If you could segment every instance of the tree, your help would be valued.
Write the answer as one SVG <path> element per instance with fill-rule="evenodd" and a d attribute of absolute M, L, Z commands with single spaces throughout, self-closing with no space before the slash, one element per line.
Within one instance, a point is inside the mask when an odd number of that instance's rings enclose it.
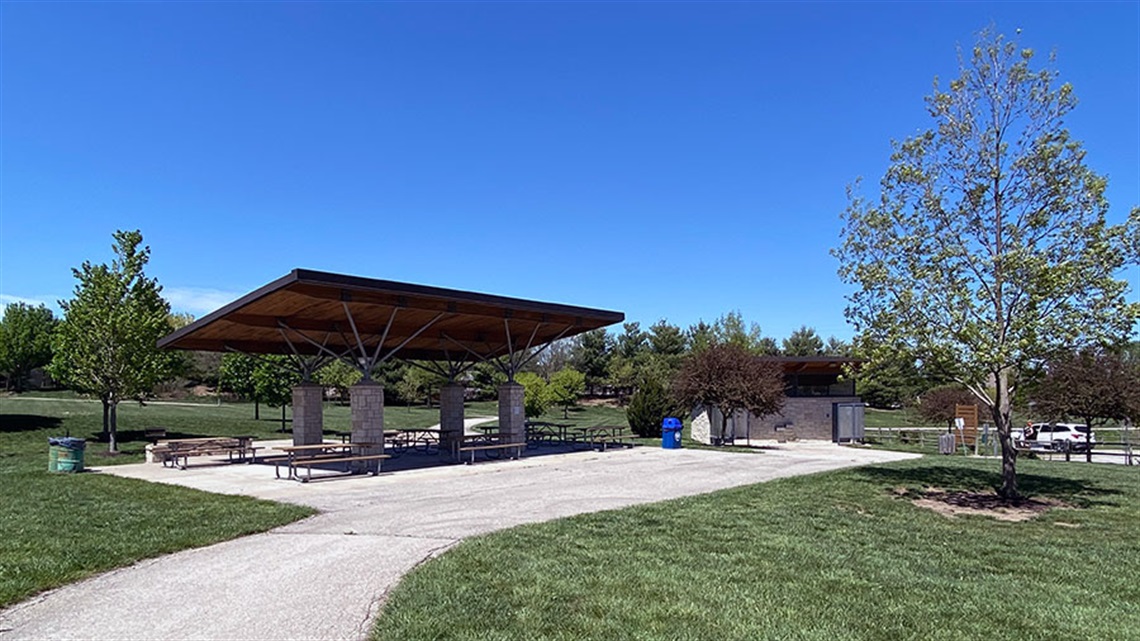
<path fill-rule="evenodd" d="M 113 249 L 116 256 L 111 265 L 84 263 L 72 272 L 78 281 L 72 300 L 59 302 L 64 315 L 55 336 L 51 373 L 58 380 L 78 391 L 95 395 L 103 402 L 103 434 L 112 453 L 117 451 L 117 405 L 124 399 L 143 399 L 157 383 L 170 377 L 180 361 L 176 356 L 158 349 L 157 340 L 172 330 L 169 304 L 161 297 L 161 288 L 155 279 L 145 277 L 144 268 L 150 257 L 150 247 L 140 247 L 143 235 L 137 230 L 115 232 Z"/>
<path fill-rule="evenodd" d="M 825 355 L 840 357 L 847 357 L 851 356 L 852 350 L 852 345 L 836 337 L 832 336 L 828 338 L 824 351 Z"/>
<path fill-rule="evenodd" d="M 922 393 L 931 387 L 920 368 L 915 356 L 906 345 L 877 342 L 861 335 L 854 340 L 853 354 L 864 361 L 847 372 L 855 378 L 860 398 L 873 408 L 892 409 L 913 405 Z"/>
<path fill-rule="evenodd" d="M 948 427 L 952 427 L 956 414 L 957 405 L 976 405 L 977 400 L 973 393 L 959 385 L 943 385 L 931 389 L 922 394 L 917 407 L 920 415 L 928 421 L 946 423 Z"/>
<path fill-rule="evenodd" d="M 778 356 L 780 351 L 774 339 L 763 336 L 759 325 L 753 322 L 746 327 L 740 311 L 726 313 L 713 324 L 713 332 L 717 343 L 736 345 L 755 355 Z"/>
<path fill-rule="evenodd" d="M 585 374 L 571 368 L 565 368 L 552 375 L 549 382 L 549 393 L 551 401 L 563 409 L 563 419 L 568 418 L 568 410 L 577 404 L 578 399 L 585 390 Z"/>
<path fill-rule="evenodd" d="M 614 352 L 609 364 L 609 382 L 618 389 L 619 395 L 623 397 L 635 388 L 638 383 L 644 376 L 651 359 L 649 348 L 649 334 L 640 329 L 640 323 L 636 322 L 623 323 L 623 332 L 617 336 Z"/>
<path fill-rule="evenodd" d="M 570 365 L 574 347 L 571 339 L 563 339 L 554 342 L 538 353 L 528 368 L 549 380 L 554 374 Z"/>
<path fill-rule="evenodd" d="M 0 370 L 6 375 L 8 385 L 18 391 L 24 391 L 27 377 L 33 369 L 46 365 L 52 361 L 52 336 L 57 323 L 51 311 L 43 305 L 36 307 L 20 302 L 7 305 L 0 323 Z"/>
<path fill-rule="evenodd" d="M 349 388 L 361 381 L 362 375 L 359 369 L 352 366 L 340 359 L 335 359 L 317 371 L 314 376 L 321 385 L 335 389 L 338 397 L 342 401 L 349 399 Z"/>
<path fill-rule="evenodd" d="M 824 355 L 824 344 L 822 339 L 816 334 L 815 330 L 805 325 L 792 333 L 789 338 L 783 340 L 783 354 L 787 356 L 796 356 L 803 357 Z"/>
<path fill-rule="evenodd" d="M 719 408 L 722 417 L 719 434 L 722 442 L 726 431 L 727 419 L 739 410 L 747 410 L 759 416 L 775 413 L 782 408 L 784 400 L 784 384 L 781 366 L 775 363 L 761 360 L 739 345 L 733 344 L 718 344 L 690 356 L 683 365 L 672 387 L 674 398 L 683 407 Z"/>
<path fill-rule="evenodd" d="M 608 375 L 609 364 L 612 357 L 613 343 L 612 337 L 608 335 L 604 327 L 578 335 L 575 339 L 570 361 L 572 367 L 585 374 L 587 388 L 591 389 L 603 383 Z"/>
<path fill-rule="evenodd" d="M 302 377 L 291 357 L 282 355 L 267 355 L 257 357 L 251 373 L 253 396 L 258 402 L 262 402 L 272 407 L 281 407 L 281 432 L 286 431 L 286 407 L 292 403 L 292 388 L 301 382 Z"/>
<path fill-rule="evenodd" d="M 255 399 L 253 376 L 253 372 L 257 362 L 255 357 L 238 353 L 225 353 L 222 358 L 219 367 L 219 390 L 235 393 L 239 398 L 255 401 L 255 420 L 259 420 L 259 402 Z"/>
<path fill-rule="evenodd" d="M 888 345 L 903 344 L 923 365 L 936 364 L 975 394 L 990 411 L 1002 445 L 1002 497 L 1017 498 L 1016 453 L 1011 437 L 1011 399 L 1029 365 L 1064 345 L 1111 344 L 1129 334 L 1140 309 L 1124 300 L 1127 283 L 1115 277 L 1126 264 L 1135 263 L 1140 209 L 1134 209 L 1126 224 L 1106 223 L 1105 179 L 1085 166 L 1085 151 L 1063 126 L 1063 118 L 1077 104 L 1070 84 L 1058 84 L 1055 69 L 1031 69 L 1034 53 L 987 30 L 982 32 L 968 59 L 960 55 L 960 75 L 943 91 L 937 81 L 926 103 L 935 126 L 896 145 L 877 200 L 869 203 L 850 188 L 842 245 L 832 252 L 839 259 L 841 279 L 859 289 L 848 298 L 847 319 L 871 340 Z"/>
<path fill-rule="evenodd" d="M 684 331 L 680 327 L 668 323 L 664 318 L 650 327 L 648 337 L 649 353 L 641 373 L 644 378 L 651 378 L 661 381 L 671 380 L 679 369 L 684 357 L 688 350 L 687 338 Z"/>
<path fill-rule="evenodd" d="M 427 406 L 431 408 L 431 401 L 434 391 L 446 383 L 446 379 L 439 375 L 425 370 L 417 366 L 410 366 L 405 369 L 402 377 L 396 384 L 396 390 L 410 408 L 419 398 L 423 398 Z"/>
<path fill-rule="evenodd" d="M 702 320 L 690 326 L 687 331 L 687 342 L 691 352 L 698 352 L 710 347 L 717 342 L 716 335 L 713 326 L 708 324 Z"/>
<path fill-rule="evenodd" d="M 544 414 L 551 404 L 551 398 L 547 382 L 535 373 L 531 372 L 521 372 L 514 378 L 517 383 L 524 386 L 524 412 L 527 418 L 535 418 Z"/>
<path fill-rule="evenodd" d="M 633 432 L 639 436 L 649 438 L 660 438 L 662 433 L 662 423 L 664 418 L 680 416 L 679 409 L 663 385 L 655 379 L 650 378 L 642 382 L 637 391 L 631 396 L 626 412 L 627 420 Z"/>
<path fill-rule="evenodd" d="M 1053 420 L 1076 417 L 1091 429 L 1112 420 L 1120 421 L 1135 418 L 1140 411 L 1140 363 L 1132 361 L 1119 351 L 1087 348 L 1076 352 L 1064 353 L 1050 360 L 1046 366 L 1046 373 L 1035 389 L 1036 408 L 1045 416 Z M 1091 447 L 1087 453 L 1087 460 L 1091 461 Z"/>

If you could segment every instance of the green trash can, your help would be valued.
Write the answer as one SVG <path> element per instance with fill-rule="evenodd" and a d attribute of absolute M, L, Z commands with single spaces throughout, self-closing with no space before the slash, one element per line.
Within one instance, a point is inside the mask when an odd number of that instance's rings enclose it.
<path fill-rule="evenodd" d="M 69 437 L 49 438 L 49 472 L 56 472 L 69 473 L 80 472 L 84 471 L 85 447 L 85 439 Z"/>

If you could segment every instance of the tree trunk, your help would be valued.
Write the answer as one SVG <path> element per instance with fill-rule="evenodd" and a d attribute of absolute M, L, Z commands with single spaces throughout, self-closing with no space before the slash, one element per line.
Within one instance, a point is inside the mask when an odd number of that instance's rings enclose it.
<path fill-rule="evenodd" d="M 102 403 L 103 416 L 102 431 L 100 438 L 101 441 L 105 442 L 109 441 L 110 436 L 110 402 L 106 397 L 100 399 Z"/>
<path fill-rule="evenodd" d="M 259 400 L 255 398 L 255 420 L 260 420 L 260 407 Z"/>
<path fill-rule="evenodd" d="M 286 432 L 286 406 L 283 404 L 281 407 L 281 426 L 280 430 L 282 433 Z"/>
<path fill-rule="evenodd" d="M 110 403 L 109 414 L 109 431 L 108 435 L 109 443 L 109 447 L 108 451 L 111 453 L 118 453 L 117 438 L 117 402 Z"/>
<path fill-rule="evenodd" d="M 1008 391 L 1008 369 L 1002 369 L 995 377 L 996 383 L 995 400 L 992 410 L 993 417 L 998 433 L 1002 449 L 1002 455 L 1001 486 L 999 490 L 999 495 L 1007 499 L 1021 498 L 1017 488 L 1016 473 L 1016 464 L 1017 452 L 1012 441 L 1010 414 L 1011 409 Z"/>
<path fill-rule="evenodd" d="M 1085 417 L 1085 425 L 1088 430 L 1086 437 L 1086 462 L 1091 463 L 1092 461 L 1092 445 L 1091 440 L 1093 419 L 1090 417 Z"/>

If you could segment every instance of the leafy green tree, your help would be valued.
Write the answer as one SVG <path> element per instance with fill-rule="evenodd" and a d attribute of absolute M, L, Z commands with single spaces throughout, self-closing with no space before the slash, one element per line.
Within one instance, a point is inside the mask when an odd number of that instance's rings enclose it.
<path fill-rule="evenodd" d="M 507 377 L 501 370 L 490 363 L 486 362 L 482 362 L 475 365 L 471 370 L 471 383 L 478 391 L 480 396 L 484 398 L 495 398 L 498 393 L 498 389 L 507 382 Z"/>
<path fill-rule="evenodd" d="M 396 384 L 397 393 L 402 397 L 409 407 L 422 397 L 426 406 L 430 407 L 433 393 L 446 383 L 446 379 L 439 375 L 415 366 L 410 366 L 405 369 L 402 377 Z"/>
<path fill-rule="evenodd" d="M 286 431 L 286 407 L 292 403 L 292 388 L 302 381 L 301 375 L 297 370 L 295 361 L 290 356 L 278 355 L 266 355 L 257 357 L 251 374 L 254 398 L 259 402 L 275 408 L 281 408 L 281 432 Z"/>
<path fill-rule="evenodd" d="M 552 375 L 549 382 L 549 393 L 551 401 L 563 409 L 563 418 L 568 418 L 568 410 L 577 404 L 579 398 L 585 390 L 585 375 L 581 372 L 571 368 L 565 368 Z"/>
<path fill-rule="evenodd" d="M 720 441 L 723 442 L 728 418 L 739 410 L 747 410 L 759 416 L 775 413 L 782 408 L 784 401 L 784 385 L 782 369 L 778 364 L 760 359 L 740 345 L 728 343 L 715 345 L 691 355 L 685 362 L 671 390 L 675 400 L 682 407 L 718 408 L 723 416 L 719 427 Z"/>
<path fill-rule="evenodd" d="M 314 376 L 320 384 L 336 390 L 338 398 L 343 401 L 349 399 L 349 388 L 361 381 L 362 375 L 359 369 L 352 366 L 339 359 L 332 361 L 317 371 Z"/>
<path fill-rule="evenodd" d="M 722 316 L 713 324 L 713 332 L 717 343 L 734 345 L 738 346 L 755 355 L 768 356 L 778 356 L 780 351 L 773 338 L 763 336 L 760 326 L 754 322 L 746 326 L 740 311 L 733 311 Z"/>
<path fill-rule="evenodd" d="M 234 353 L 225 353 L 222 358 L 219 367 L 219 390 L 233 393 L 242 399 L 255 401 L 255 420 L 259 420 L 259 409 L 260 403 L 256 400 L 254 391 L 253 372 L 257 362 L 255 358 L 246 354 Z"/>
<path fill-rule="evenodd" d="M 28 375 L 33 369 L 47 365 L 52 359 L 52 338 L 57 322 L 50 310 L 44 304 L 37 307 L 18 302 L 7 305 L 0 323 L 0 369 L 6 376 L 8 386 L 20 392 L 25 389 Z"/>
<path fill-rule="evenodd" d="M 514 377 L 517 383 L 524 386 L 524 411 L 527 418 L 536 418 L 545 413 L 550 406 L 552 401 L 548 383 L 534 372 L 521 372 Z"/>
<path fill-rule="evenodd" d="M 1063 119 L 1077 103 L 1070 84 L 1058 84 L 1058 73 L 1050 67 L 1033 69 L 1034 52 L 989 31 L 983 31 L 968 56 L 960 56 L 960 74 L 943 90 L 937 82 L 926 104 L 935 126 L 896 145 L 878 198 L 868 202 L 851 189 L 841 247 L 834 250 L 843 280 L 859 289 L 849 297 L 848 320 L 872 341 L 886 345 L 903 344 L 925 364 L 936 363 L 974 393 L 991 412 L 1002 446 L 1002 497 L 1017 498 L 1016 453 L 1011 437 L 1011 400 L 1029 366 L 1063 346 L 1115 343 L 1132 331 L 1140 306 L 1125 302 L 1126 282 L 1115 277 L 1125 265 L 1137 262 L 1140 209 L 1134 209 L 1126 224 L 1111 225 L 1106 221 L 1105 179 L 1085 165 L 1085 151 L 1064 127 Z"/>
<path fill-rule="evenodd" d="M 784 355 L 804 357 L 824 355 L 824 344 L 822 339 L 816 334 L 815 330 L 804 325 L 797 329 L 787 338 L 783 340 L 782 349 Z"/>
<path fill-rule="evenodd" d="M 945 380 L 935 377 L 935 382 L 928 381 L 912 351 L 904 344 L 891 345 L 877 342 L 861 335 L 855 338 L 852 350 L 854 356 L 864 361 L 848 369 L 846 374 L 854 377 L 860 398 L 873 408 L 892 409 L 914 405 L 923 392 Z"/>
<path fill-rule="evenodd" d="M 170 377 L 180 361 L 177 357 L 156 347 L 157 340 L 172 330 L 169 304 L 161 297 L 161 288 L 155 279 L 145 277 L 144 268 L 150 257 L 150 247 L 140 247 L 143 235 L 137 231 L 116 231 L 113 249 L 116 256 L 111 265 L 84 263 L 72 272 L 78 281 L 73 299 L 59 302 L 64 316 L 55 335 L 51 373 L 57 380 L 78 391 L 96 396 L 102 401 L 104 412 L 103 431 L 111 452 L 117 451 L 117 405 L 124 399 L 143 399 L 157 383 Z"/>

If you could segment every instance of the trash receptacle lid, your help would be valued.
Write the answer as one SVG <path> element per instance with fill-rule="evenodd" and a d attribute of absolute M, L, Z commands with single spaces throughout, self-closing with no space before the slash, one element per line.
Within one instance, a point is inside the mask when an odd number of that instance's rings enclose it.
<path fill-rule="evenodd" d="M 662 426 L 664 428 L 669 428 L 680 429 L 682 426 L 680 419 L 668 417 L 663 419 Z"/>

